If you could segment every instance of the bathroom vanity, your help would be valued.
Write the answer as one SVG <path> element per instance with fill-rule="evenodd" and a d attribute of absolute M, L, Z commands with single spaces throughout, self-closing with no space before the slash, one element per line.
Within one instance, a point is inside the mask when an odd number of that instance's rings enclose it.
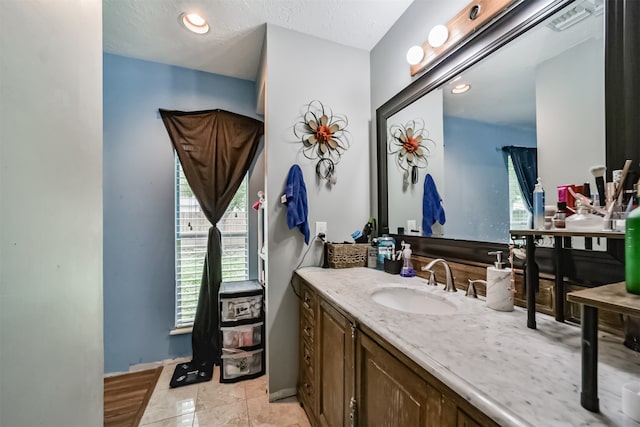
<path fill-rule="evenodd" d="M 297 270 L 295 283 L 300 293 L 300 323 L 298 396 L 313 425 L 346 426 L 405 425 L 409 426 L 578 425 L 636 425 L 622 414 L 620 400 L 622 383 L 640 379 L 640 354 L 624 347 L 619 338 L 602 333 L 600 339 L 600 414 L 591 413 L 580 406 L 580 329 L 543 316 L 538 321 L 545 326 L 535 331 L 526 327 L 526 311 L 518 307 L 512 312 L 499 312 L 487 309 L 483 300 L 464 297 L 464 292 L 445 293 L 442 285 L 429 287 L 426 280 L 417 277 L 408 279 L 367 268 L 325 269 L 311 267 Z M 419 302 L 407 306 L 409 313 L 402 308 L 409 301 Z"/>

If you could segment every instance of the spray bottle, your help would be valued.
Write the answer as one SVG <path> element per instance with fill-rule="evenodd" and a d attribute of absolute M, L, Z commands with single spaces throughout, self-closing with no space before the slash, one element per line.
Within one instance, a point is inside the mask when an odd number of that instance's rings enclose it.
<path fill-rule="evenodd" d="M 403 244 L 404 248 L 402 252 L 403 260 L 403 266 L 400 271 L 400 276 L 405 277 L 415 277 L 415 271 L 412 264 L 411 259 L 412 251 L 409 244 Z"/>
<path fill-rule="evenodd" d="M 544 212 L 545 194 L 542 185 L 540 177 L 538 177 L 537 182 L 534 189 L 533 196 L 533 228 L 539 230 L 544 229 Z"/>

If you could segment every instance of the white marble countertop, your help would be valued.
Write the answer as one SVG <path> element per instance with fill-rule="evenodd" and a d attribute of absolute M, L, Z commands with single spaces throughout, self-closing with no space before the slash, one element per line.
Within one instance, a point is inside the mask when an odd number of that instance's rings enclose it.
<path fill-rule="evenodd" d="M 443 286 L 429 287 L 423 278 L 405 278 L 368 268 L 328 269 L 310 267 L 297 270 L 298 275 L 315 287 L 323 297 L 348 312 L 356 322 L 364 324 L 495 421 L 501 425 L 554 427 L 565 426 L 640 426 L 621 412 L 621 391 L 623 383 L 640 380 L 640 354 L 625 347 L 621 338 L 599 332 L 598 388 L 601 412 L 597 415 L 580 406 L 581 375 L 581 332 L 578 326 L 556 322 L 552 317 L 538 313 L 536 330 L 526 328 L 526 310 L 518 307 L 512 312 L 497 312 L 486 307 L 484 300 L 465 297 L 463 291 L 448 293 L 443 291 Z M 373 291 L 384 286 L 413 288 L 432 293 L 456 306 L 459 311 L 448 315 L 409 314 L 379 305 L 370 298 Z"/>

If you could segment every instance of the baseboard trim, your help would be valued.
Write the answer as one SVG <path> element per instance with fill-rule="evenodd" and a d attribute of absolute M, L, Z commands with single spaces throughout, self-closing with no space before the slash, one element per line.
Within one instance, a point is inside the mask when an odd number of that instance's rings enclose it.
<path fill-rule="evenodd" d="M 269 402 L 273 402 L 279 400 L 287 398 L 294 396 L 296 396 L 296 388 L 288 388 L 286 389 L 280 390 L 273 393 L 269 393 Z"/>

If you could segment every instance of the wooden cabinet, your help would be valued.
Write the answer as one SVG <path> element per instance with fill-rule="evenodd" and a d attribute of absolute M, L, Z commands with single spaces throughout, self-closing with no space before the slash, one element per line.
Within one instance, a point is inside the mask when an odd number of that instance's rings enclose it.
<path fill-rule="evenodd" d="M 316 400 L 317 368 L 318 364 L 315 338 L 316 328 L 315 323 L 318 316 L 317 312 L 318 308 L 317 295 L 310 287 L 301 282 L 300 308 L 299 313 L 300 320 L 299 341 L 299 374 L 297 392 L 298 398 L 305 410 L 309 418 L 312 425 L 317 425 L 317 398 Z"/>
<path fill-rule="evenodd" d="M 363 334 L 359 334 L 358 343 L 358 375 L 359 391 L 357 400 L 358 406 L 358 424 L 371 427 L 380 426 L 427 426 L 431 427 L 440 426 L 443 414 L 442 395 L 380 346 Z"/>
<path fill-rule="evenodd" d="M 318 345 L 319 363 L 318 404 L 318 414 L 320 425 L 336 427 L 347 426 L 351 424 L 350 403 L 354 395 L 355 373 L 354 369 L 355 355 L 355 326 L 335 309 L 324 301 L 320 300 L 319 320 L 318 325 L 319 340 Z"/>
<path fill-rule="evenodd" d="M 355 373 L 354 369 L 355 359 L 355 325 L 335 308 L 319 298 L 311 288 L 303 283 L 301 290 L 300 317 L 300 351 L 298 396 L 313 425 L 340 427 L 351 425 L 351 402 L 354 397 Z"/>
<path fill-rule="evenodd" d="M 321 298 L 310 285 L 301 280 L 299 370 L 298 397 L 306 412 L 312 425 L 325 427 L 354 426 L 370 427 L 383 426 L 465 427 L 496 426 L 494 422 L 438 380 L 370 330 L 364 325 L 357 325 L 344 311 Z"/>

